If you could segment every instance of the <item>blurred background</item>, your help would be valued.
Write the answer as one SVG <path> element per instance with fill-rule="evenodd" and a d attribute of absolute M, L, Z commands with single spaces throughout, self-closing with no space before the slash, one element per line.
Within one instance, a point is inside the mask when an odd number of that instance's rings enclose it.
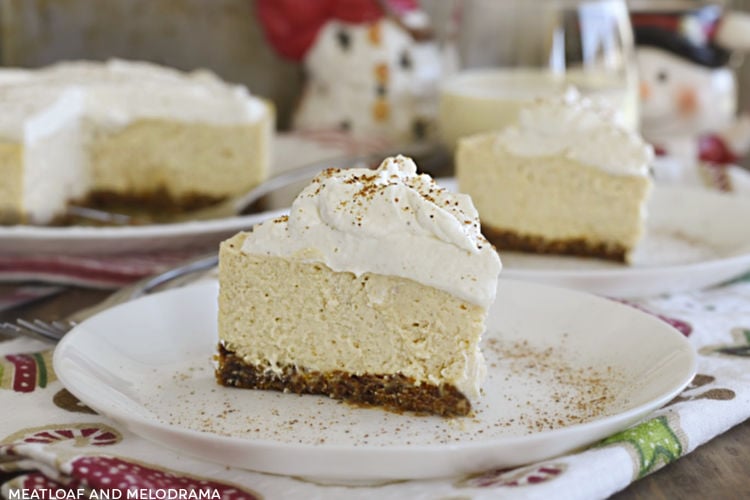
<path fill-rule="evenodd" d="M 292 115 L 301 98 L 305 74 L 303 61 L 284 58 L 269 42 L 258 18 L 257 1 L 250 0 L 0 0 L 0 63 L 4 66 L 37 67 L 63 60 L 85 59 L 104 60 L 113 57 L 150 61 L 186 70 L 209 68 L 228 81 L 247 85 L 251 92 L 269 98 L 276 104 L 279 130 L 290 128 Z M 750 65 L 737 53 L 728 64 L 738 77 L 738 110 L 750 110 Z M 445 0 L 423 0 L 419 5 L 429 15 L 434 32 L 443 36 L 452 12 L 448 6 L 457 2 Z M 712 1 L 727 10 L 750 12 L 750 0 Z M 684 0 L 679 5 L 703 5 L 707 3 Z M 641 7 L 647 0 L 637 2 Z"/>
<path fill-rule="evenodd" d="M 746 110 L 750 110 L 750 64 L 746 59 L 737 61 L 735 66 L 738 77 L 739 85 L 739 97 L 740 109 Z M 750 0 L 734 0 L 724 3 L 730 8 L 745 12 L 750 12 Z M 745 166 L 750 166 L 750 162 L 745 161 Z"/>
<path fill-rule="evenodd" d="M 271 98 L 278 107 L 280 127 L 287 127 L 292 106 L 301 89 L 302 73 L 298 64 L 288 62 L 276 55 L 265 40 L 257 19 L 254 0 L 1 0 L 0 5 L 0 53 L 2 66 L 39 67 L 59 61 L 80 59 L 103 60 L 113 57 L 149 61 L 186 70 L 209 68 L 228 81 L 247 85 L 253 93 Z"/>

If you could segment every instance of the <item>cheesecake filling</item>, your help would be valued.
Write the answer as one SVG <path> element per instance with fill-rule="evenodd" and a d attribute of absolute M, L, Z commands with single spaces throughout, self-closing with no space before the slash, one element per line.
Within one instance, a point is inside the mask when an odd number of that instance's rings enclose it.
<path fill-rule="evenodd" d="M 4 110 L 0 117 L 0 142 L 5 153 L 13 151 L 12 155 L 4 154 L 0 165 L 3 181 L 0 190 L 0 217 L 3 223 L 17 223 L 29 219 L 34 222 L 49 223 L 66 205 L 68 200 L 78 198 L 84 191 L 90 179 L 87 162 L 83 152 L 82 127 L 83 93 L 80 88 L 73 87 L 61 92 L 23 87 L 7 88 L 0 87 L 0 103 Z M 50 166 L 56 163 L 65 165 L 50 176 Z"/>
<path fill-rule="evenodd" d="M 479 343 L 485 328 L 487 310 L 442 291 L 404 278 L 368 273 L 358 277 L 351 273 L 334 271 L 322 263 L 310 263 L 298 259 L 242 254 L 242 242 L 253 233 L 241 233 L 222 244 L 220 259 L 219 329 L 222 348 L 239 360 L 251 371 L 262 373 L 263 379 L 280 381 L 291 366 L 297 374 L 319 374 L 324 377 L 341 372 L 370 379 L 398 374 L 418 388 L 454 386 L 469 399 L 478 397 L 486 371 Z M 229 368 L 220 364 L 219 373 L 232 380 L 243 378 L 236 374 L 225 374 Z"/>

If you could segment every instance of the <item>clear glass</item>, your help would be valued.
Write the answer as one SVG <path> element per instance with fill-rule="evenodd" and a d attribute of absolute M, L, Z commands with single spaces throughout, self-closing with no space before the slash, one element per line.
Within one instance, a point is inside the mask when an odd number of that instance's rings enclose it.
<path fill-rule="evenodd" d="M 453 3 L 453 10 L 447 18 L 451 27 L 443 30 L 443 46 L 448 72 L 441 89 L 439 120 L 443 141 L 451 148 L 460 137 L 483 131 L 501 128 L 515 121 L 520 107 L 526 102 L 540 96 L 564 92 L 567 87 L 574 86 L 584 95 L 604 101 L 611 106 L 621 121 L 634 130 L 638 127 L 638 89 L 632 31 L 626 3 L 622 0 L 462 0 Z"/>

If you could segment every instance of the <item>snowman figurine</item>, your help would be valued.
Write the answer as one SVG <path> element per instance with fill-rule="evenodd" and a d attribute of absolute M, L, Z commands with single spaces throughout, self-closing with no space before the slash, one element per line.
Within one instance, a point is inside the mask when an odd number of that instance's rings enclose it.
<path fill-rule="evenodd" d="M 431 40 L 428 19 L 415 0 L 257 0 L 259 18 L 267 39 L 281 56 L 304 64 L 305 80 L 302 95 L 293 115 L 292 128 L 323 140 L 327 136 L 343 135 L 359 150 L 377 150 L 428 139 L 433 129 L 437 110 L 437 88 L 441 71 L 440 58 L 437 45 Z"/>
<path fill-rule="evenodd" d="M 647 10 L 632 10 L 631 16 L 635 37 L 637 62 L 640 80 L 641 110 L 641 133 L 654 146 L 658 156 L 654 164 L 654 176 L 657 182 L 706 185 L 725 191 L 732 191 L 732 176 L 729 172 L 731 166 L 750 151 L 750 116 L 737 113 L 737 86 L 733 72 L 728 65 L 732 53 L 750 51 L 750 16 L 735 12 L 723 12 L 719 6 L 714 5 L 676 10 L 660 10 L 651 6 Z"/>

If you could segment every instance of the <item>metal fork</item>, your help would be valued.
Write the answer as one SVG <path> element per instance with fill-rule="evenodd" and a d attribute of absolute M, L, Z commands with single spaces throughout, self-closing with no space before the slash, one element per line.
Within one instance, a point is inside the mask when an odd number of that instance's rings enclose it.
<path fill-rule="evenodd" d="M 58 320 L 49 322 L 38 319 L 31 320 L 17 319 L 15 324 L 7 322 L 0 323 L 0 334 L 12 337 L 27 336 L 40 340 L 56 343 L 78 323 L 100 311 L 121 303 L 168 288 L 179 287 L 194 281 L 195 277 L 188 278 L 195 274 L 199 274 L 214 267 L 218 262 L 218 257 L 215 252 L 209 255 L 197 258 L 177 267 L 169 269 L 159 274 L 141 280 L 132 285 L 122 289 L 100 303 L 75 313 L 65 320 Z"/>
<path fill-rule="evenodd" d="M 47 322 L 37 319 L 30 321 L 18 318 L 16 324 L 5 322 L 0 324 L 0 333 L 9 336 L 27 335 L 41 340 L 57 342 L 69 331 L 77 324 L 68 320 Z"/>

